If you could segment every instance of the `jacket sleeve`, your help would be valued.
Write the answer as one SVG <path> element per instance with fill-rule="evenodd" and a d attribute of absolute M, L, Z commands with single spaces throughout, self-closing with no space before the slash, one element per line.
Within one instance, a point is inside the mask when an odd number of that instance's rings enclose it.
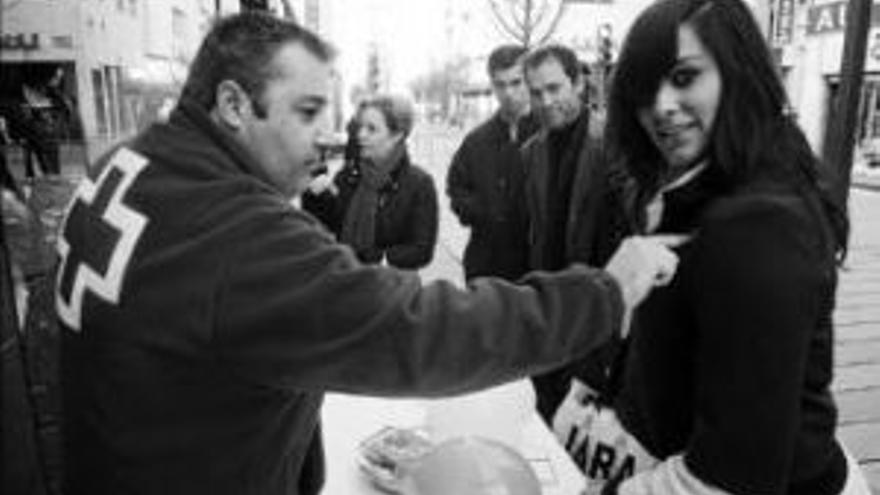
<path fill-rule="evenodd" d="M 662 495 L 666 494 L 687 495 L 732 495 L 731 493 L 704 483 L 690 472 L 684 462 L 682 456 L 676 455 L 664 461 L 650 470 L 642 472 L 623 482 L 615 493 L 619 495 Z"/>
<path fill-rule="evenodd" d="M 385 255 L 389 264 L 398 268 L 417 269 L 428 265 L 432 261 L 437 240 L 439 225 L 437 193 L 432 178 L 425 174 L 418 183 L 417 204 L 414 215 L 409 216 L 410 224 L 405 226 L 406 231 L 411 233 L 408 243 L 393 245 L 387 249 Z"/>
<path fill-rule="evenodd" d="M 413 395 L 445 395 L 469 391 L 550 369 L 585 353 L 617 333 L 622 315 L 622 302 L 618 285 L 604 272 L 579 265 L 558 274 L 530 275 L 519 286 L 493 279 L 480 280 L 464 290 L 442 281 L 423 286 L 417 273 L 358 263 L 350 251 L 334 242 L 300 212 L 279 213 L 278 208 L 252 205 L 236 222 L 239 226 L 224 244 L 235 247 L 223 269 L 214 310 L 214 344 L 232 371 L 243 380 L 274 387 L 398 396 Z"/>
<path fill-rule="evenodd" d="M 462 225 L 471 226 L 486 214 L 482 210 L 477 192 L 472 167 L 476 165 L 473 162 L 473 152 L 468 139 L 467 137 L 454 155 L 447 174 L 446 192 L 450 201 L 450 206 Z"/>
<path fill-rule="evenodd" d="M 694 285 L 689 290 L 693 301 L 699 335 L 694 350 L 694 430 L 685 455 L 687 466 L 700 480 L 734 493 L 783 493 L 786 489 L 801 417 L 800 410 L 810 341 L 814 334 L 822 306 L 823 291 L 833 290 L 833 258 L 821 255 L 828 250 L 821 245 L 815 220 L 793 201 L 766 198 L 744 202 L 717 211 L 705 224 L 695 240 Z"/>

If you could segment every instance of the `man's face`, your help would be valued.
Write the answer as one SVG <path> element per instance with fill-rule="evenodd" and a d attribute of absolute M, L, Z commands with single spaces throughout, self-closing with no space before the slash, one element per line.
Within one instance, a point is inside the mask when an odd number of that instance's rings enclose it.
<path fill-rule="evenodd" d="M 529 94 L 524 82 L 523 69 L 521 64 L 517 64 L 509 68 L 498 70 L 492 73 L 491 78 L 492 89 L 499 104 L 499 110 L 506 116 L 513 118 L 527 113 L 529 108 Z"/>
<path fill-rule="evenodd" d="M 317 142 L 326 130 L 326 120 L 321 118 L 329 97 L 333 73 L 331 65 L 315 56 L 298 43 L 292 42 L 279 49 L 272 61 L 275 74 L 266 84 L 261 100 L 267 115 L 261 118 L 256 116 L 253 111 L 243 112 L 242 119 L 241 137 L 245 147 L 252 153 L 263 172 L 281 192 L 292 197 L 301 194 L 309 184 L 312 170 L 320 166 Z"/>
<path fill-rule="evenodd" d="M 569 78 L 560 62 L 553 57 L 549 57 L 541 62 L 538 66 L 526 69 L 526 78 L 531 98 L 532 108 L 536 111 L 545 127 L 552 129 L 559 129 L 576 120 L 582 108 L 583 104 L 581 97 L 584 87 L 583 78 L 579 76 L 574 80 Z"/>

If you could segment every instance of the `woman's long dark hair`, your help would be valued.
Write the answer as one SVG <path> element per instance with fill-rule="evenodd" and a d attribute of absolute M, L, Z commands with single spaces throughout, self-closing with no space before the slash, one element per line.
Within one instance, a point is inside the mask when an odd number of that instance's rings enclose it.
<path fill-rule="evenodd" d="M 693 28 L 700 40 L 716 61 L 722 78 L 722 95 L 708 150 L 710 172 L 721 191 L 730 190 L 759 175 L 770 175 L 794 183 L 818 194 L 831 222 L 837 250 L 841 257 L 845 254 L 849 230 L 849 223 L 845 206 L 834 203 L 827 183 L 820 176 L 820 165 L 798 125 L 792 119 L 785 91 L 768 47 L 748 7 L 740 0 L 658 0 L 639 15 L 623 44 L 611 87 L 607 135 L 611 150 L 624 162 L 643 193 L 651 196 L 659 187 L 666 163 L 637 119 L 637 110 L 652 104 L 662 81 L 676 63 L 678 48 L 678 29 L 685 24 Z"/>

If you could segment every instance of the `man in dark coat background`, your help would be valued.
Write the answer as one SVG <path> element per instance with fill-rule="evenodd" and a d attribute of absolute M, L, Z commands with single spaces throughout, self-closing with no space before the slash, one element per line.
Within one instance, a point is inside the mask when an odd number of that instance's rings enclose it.
<path fill-rule="evenodd" d="M 572 49 L 559 45 L 550 45 L 531 52 L 524 62 L 524 71 L 531 98 L 532 111 L 541 119 L 542 130 L 524 145 L 523 152 L 526 173 L 525 196 L 529 225 L 529 270 L 557 271 L 577 262 L 600 266 L 607 260 L 620 240 L 625 229 L 615 190 L 608 186 L 612 169 L 605 154 L 598 124 L 593 125 L 586 99 L 586 82 L 581 65 Z M 549 424 L 555 411 L 567 392 L 572 377 L 577 375 L 593 387 L 601 389 L 604 382 L 604 369 L 614 354 L 613 348 L 606 348 L 598 355 L 584 361 L 534 377 L 538 410 Z"/>
<path fill-rule="evenodd" d="M 529 97 L 523 74 L 522 61 L 527 49 L 518 45 L 502 45 L 493 50 L 488 59 L 487 70 L 498 106 L 494 115 L 469 133 L 454 156 L 447 177 L 447 191 L 453 211 L 463 225 L 470 227 L 470 236 L 464 255 L 465 278 L 469 279 L 479 276 L 496 276 L 513 281 L 527 271 L 527 227 L 523 197 L 524 172 L 520 152 L 521 146 L 540 128 L 537 120 L 529 111 Z"/>

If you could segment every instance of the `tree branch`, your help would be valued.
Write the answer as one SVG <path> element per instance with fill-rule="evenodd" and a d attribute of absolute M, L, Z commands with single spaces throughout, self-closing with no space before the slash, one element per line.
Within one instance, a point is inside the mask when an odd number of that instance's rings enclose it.
<path fill-rule="evenodd" d="M 525 40 L 525 46 L 529 47 L 531 46 L 532 36 L 536 25 L 532 22 L 533 0 L 525 0 L 525 4 L 523 8 L 523 17 L 522 28 Z"/>
<path fill-rule="evenodd" d="M 548 27 L 547 31 L 541 38 L 538 43 L 539 45 L 545 43 L 554 33 L 560 21 L 566 10 L 567 4 L 563 0 L 559 5 L 556 12 L 555 16 Z"/>
<path fill-rule="evenodd" d="M 522 7 L 520 3 L 514 0 L 508 0 L 508 6 L 511 20 L 514 27 L 519 32 L 521 36 L 528 33 L 526 21 L 526 14 L 525 7 Z M 521 7 L 518 12 L 517 7 Z"/>
<path fill-rule="evenodd" d="M 487 0 L 491 8 L 493 20 L 495 21 L 495 26 L 501 31 L 502 35 L 508 35 L 516 41 L 526 46 L 526 44 L 522 38 L 522 31 L 519 30 L 506 19 L 505 15 L 501 12 L 500 8 L 497 4 L 497 0 Z"/>
<path fill-rule="evenodd" d="M 549 4 L 548 0 L 543 0 L 538 8 L 532 10 L 535 10 L 535 14 L 533 17 L 533 24 L 535 27 L 540 26 L 545 17 L 548 12 Z"/>

